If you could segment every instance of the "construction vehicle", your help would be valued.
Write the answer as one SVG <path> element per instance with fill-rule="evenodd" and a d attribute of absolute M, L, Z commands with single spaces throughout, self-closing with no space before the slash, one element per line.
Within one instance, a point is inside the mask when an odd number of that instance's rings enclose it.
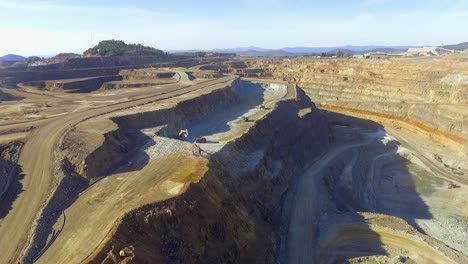
<path fill-rule="evenodd" d="M 195 141 L 197 143 L 207 143 L 207 139 L 203 137 L 197 137 Z"/>
<path fill-rule="evenodd" d="M 189 134 L 188 129 L 184 129 L 186 130 L 180 130 L 179 134 L 177 135 L 176 139 L 181 140 L 188 137 Z"/>
<path fill-rule="evenodd" d="M 461 186 L 454 184 L 456 183 L 450 182 L 449 181 L 448 188 L 449 189 L 454 189 L 462 187 Z"/>

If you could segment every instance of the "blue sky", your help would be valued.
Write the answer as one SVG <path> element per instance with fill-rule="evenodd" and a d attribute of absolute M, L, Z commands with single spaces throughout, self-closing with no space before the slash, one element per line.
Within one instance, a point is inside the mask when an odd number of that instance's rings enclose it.
<path fill-rule="evenodd" d="M 75 1 L 55 0 L 0 0 L 0 55 L 10 53 L 29 55 L 43 55 L 61 52 L 75 52 L 80 53 L 93 44 L 104 39 L 121 39 L 127 42 L 140 43 L 167 50 L 224 48 L 248 46 L 259 46 L 269 48 L 279 48 L 289 46 L 324 46 L 353 45 L 436 45 L 468 41 L 468 0 L 357 0 L 353 1 L 337 0 L 321 1 L 307 0 L 272 0 L 190 1 L 186 0 L 168 1 L 79 0 Z"/>

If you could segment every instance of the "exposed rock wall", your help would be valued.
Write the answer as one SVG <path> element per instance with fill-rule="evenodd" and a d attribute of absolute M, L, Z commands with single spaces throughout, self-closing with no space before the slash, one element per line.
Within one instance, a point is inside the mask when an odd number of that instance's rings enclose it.
<path fill-rule="evenodd" d="M 8 71 L 0 72 L 0 80 L 4 80 L 4 85 L 11 87 L 15 87 L 18 83 L 34 81 L 49 80 L 70 79 L 74 78 L 93 77 L 111 75 L 117 75 L 121 69 L 126 67 L 118 68 L 86 69 L 63 70 L 43 71 Z"/>
<path fill-rule="evenodd" d="M 122 77 L 117 75 L 113 75 L 109 76 L 103 76 L 92 78 L 87 78 L 82 80 L 70 81 L 45 81 L 45 89 L 52 91 L 63 91 L 82 92 L 80 93 L 86 92 L 90 92 L 99 89 L 105 82 L 116 81 L 122 80 Z"/>
<path fill-rule="evenodd" d="M 435 183 L 429 168 L 412 152 L 390 137 L 374 140 L 355 134 L 361 145 L 338 152 L 335 158 L 314 175 L 315 183 L 306 186 L 312 190 L 310 200 L 319 202 L 311 203 L 317 224 L 308 230 L 313 234 L 314 242 L 310 246 L 314 263 L 347 263 L 350 258 L 365 256 L 403 256 L 418 263 L 463 263 L 467 261 L 465 240 L 463 234 L 464 226 L 466 221 L 445 206 L 431 202 L 430 196 L 434 195 L 436 186 L 446 189 L 445 183 Z M 358 127 L 378 129 L 385 135 L 384 131 L 376 123 L 333 113 L 327 114 L 332 124 L 341 124 L 335 128 L 339 142 L 344 139 L 343 135 L 352 138 L 349 131 Z M 440 239 L 439 234 L 428 232 L 427 227 L 418 224 L 421 219 L 436 223 L 440 221 L 446 223 L 453 219 L 457 219 L 457 225 L 443 227 L 440 232 L 445 233 L 453 231 L 449 238 Z M 457 200 L 450 195 L 451 203 Z"/>
<path fill-rule="evenodd" d="M 168 78 L 172 78 L 175 73 L 171 72 L 165 72 L 156 70 L 158 69 L 153 70 L 143 69 L 145 70 L 132 69 L 130 70 L 123 70 L 118 74 L 122 76 L 124 80 L 138 80 L 153 79 Z"/>
<path fill-rule="evenodd" d="M 127 157 L 131 155 L 144 144 L 148 143 L 151 139 L 139 131 L 142 129 L 151 128 L 159 129 L 164 136 L 175 137 L 181 129 L 183 129 L 190 120 L 211 108 L 232 103 L 239 99 L 234 94 L 231 85 L 227 87 L 178 103 L 175 107 L 119 116 L 102 122 L 112 123 L 108 126 L 109 131 L 103 134 L 86 131 L 75 131 L 67 136 L 63 142 L 61 147 L 67 157 L 73 165 L 77 173 L 89 179 L 105 175 L 113 168 L 124 161 Z M 233 86 L 242 85 L 238 81 L 233 83 Z"/>
<path fill-rule="evenodd" d="M 283 200 L 289 187 L 293 183 L 295 174 L 301 169 L 305 161 L 320 154 L 328 145 L 328 122 L 301 90 L 297 90 L 297 97 L 279 102 L 271 112 L 252 127 L 244 135 L 228 144 L 219 152 L 210 157 L 209 170 L 199 183 L 192 184 L 185 193 L 175 198 L 164 202 L 148 205 L 133 211 L 123 218 L 111 240 L 93 257 L 93 263 L 270 263 L 274 261 L 280 242 L 280 222 Z M 235 160 L 248 159 L 253 155 L 261 157 L 249 166 L 242 166 Z M 124 248 L 131 248 L 132 254 L 121 258 L 118 251 Z M 300 111 L 309 107 L 309 111 Z"/>
<path fill-rule="evenodd" d="M 71 69 L 67 68 L 53 69 L 44 69 L 40 67 L 34 67 L 26 69 L 10 69 L 0 70 L 0 84 L 1 84 L 7 87 L 15 87 L 19 83 L 31 81 L 68 79 L 114 75 L 118 75 L 121 70 L 128 69 L 136 69 L 147 68 L 153 65 L 149 64 L 144 64 L 142 65 L 123 65 L 110 67 L 94 68 L 75 68 Z M 158 67 L 193 67 L 201 62 L 197 60 L 184 60 L 182 61 L 172 61 L 155 64 Z"/>
<path fill-rule="evenodd" d="M 17 162 L 22 143 L 18 142 L 13 142 L 13 143 L 2 145 L 0 145 L 0 200 L 4 201 L 3 197 L 8 191 L 11 185 L 15 180 L 20 172 L 20 169 L 16 162 Z"/>
<path fill-rule="evenodd" d="M 9 95 L 4 93 L 1 91 L 0 92 L 0 102 L 6 100 L 7 100 L 11 97 Z"/>
<path fill-rule="evenodd" d="M 366 111 L 370 114 L 383 114 L 391 118 L 400 120 L 416 126 L 428 133 L 437 133 L 444 136 L 462 146 L 468 151 L 466 146 L 468 137 L 468 86 L 466 79 L 468 72 L 466 61 L 452 57 L 428 58 L 381 60 L 327 59 L 294 59 L 286 60 L 272 59 L 246 60 L 250 68 L 255 69 L 262 68 L 264 72 L 262 76 L 296 83 L 307 92 L 314 102 L 331 109 L 336 106 L 351 112 Z"/>

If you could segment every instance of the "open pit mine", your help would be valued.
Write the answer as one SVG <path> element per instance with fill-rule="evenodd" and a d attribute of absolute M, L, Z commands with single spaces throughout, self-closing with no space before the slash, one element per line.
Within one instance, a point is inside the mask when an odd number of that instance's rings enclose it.
<path fill-rule="evenodd" d="M 176 57 L 162 61 L 143 61 L 124 64 L 111 59 L 77 58 L 49 66 L 0 69 L 0 154 L 0 263 L 186 263 L 468 263 L 468 57 L 462 53 L 440 57 L 393 58 L 377 60 L 303 57 L 286 59 L 226 56 L 214 57 Z"/>

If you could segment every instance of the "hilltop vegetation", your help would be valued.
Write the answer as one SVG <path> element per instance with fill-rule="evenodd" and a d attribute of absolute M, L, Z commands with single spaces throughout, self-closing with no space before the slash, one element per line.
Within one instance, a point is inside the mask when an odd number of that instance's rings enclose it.
<path fill-rule="evenodd" d="M 103 40 L 96 46 L 85 51 L 84 54 L 86 56 L 121 56 L 127 54 L 139 55 L 152 56 L 164 55 L 163 51 L 150 47 L 144 46 L 140 44 L 127 44 L 123 41 L 119 40 Z"/>

